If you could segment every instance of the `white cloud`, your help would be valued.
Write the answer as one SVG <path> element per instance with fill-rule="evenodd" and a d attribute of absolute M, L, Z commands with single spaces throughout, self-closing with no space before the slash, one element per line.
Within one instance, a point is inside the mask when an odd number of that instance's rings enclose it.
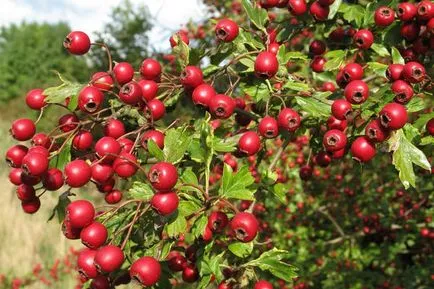
<path fill-rule="evenodd" d="M 74 30 L 79 30 L 90 32 L 101 29 L 104 23 L 109 20 L 109 13 L 113 7 L 121 3 L 121 0 L 1 0 L 0 19 L 0 25 L 6 25 L 23 21 L 53 22 L 62 21 L 68 22 Z M 153 18 L 155 27 L 149 34 L 151 41 L 156 49 L 169 49 L 169 44 L 168 37 L 170 37 L 171 31 L 175 31 L 190 19 L 195 19 L 199 20 L 203 18 L 204 12 L 197 0 L 142 0 L 144 4 L 148 6 Z M 139 1 L 135 0 L 132 3 L 136 3 Z"/>

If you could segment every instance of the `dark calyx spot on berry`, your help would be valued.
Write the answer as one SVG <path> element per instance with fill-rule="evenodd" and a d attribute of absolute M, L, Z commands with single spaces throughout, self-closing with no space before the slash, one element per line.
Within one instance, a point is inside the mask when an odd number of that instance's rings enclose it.
<path fill-rule="evenodd" d="M 7 164 L 11 167 L 12 167 L 14 163 L 13 162 L 10 158 L 6 158 L 5 160 Z"/>
<path fill-rule="evenodd" d="M 212 227 L 214 231 L 220 228 L 221 222 L 217 220 L 212 223 Z"/>
<path fill-rule="evenodd" d="M 363 96 L 361 92 L 355 92 L 352 98 L 355 102 L 361 102 L 363 100 Z"/>
<path fill-rule="evenodd" d="M 81 269 L 79 269 L 78 272 L 80 276 L 81 276 L 85 279 L 89 279 L 89 278 L 85 272 Z"/>
<path fill-rule="evenodd" d="M 348 82 L 349 82 L 351 77 L 346 71 L 343 76 L 344 80 Z"/>
<path fill-rule="evenodd" d="M 372 128 L 370 128 L 367 130 L 367 134 L 368 138 L 372 139 L 376 139 L 377 137 L 377 130 Z"/>
<path fill-rule="evenodd" d="M 269 74 L 265 72 L 260 72 L 262 73 L 257 73 L 258 77 L 262 78 L 267 79 L 269 78 Z"/>
<path fill-rule="evenodd" d="M 132 88 L 130 84 L 123 86 L 121 90 L 122 93 L 125 94 L 129 94 L 131 92 Z"/>
<path fill-rule="evenodd" d="M 422 76 L 423 75 L 422 71 L 418 68 L 415 68 L 413 71 L 413 75 L 418 78 Z"/>
<path fill-rule="evenodd" d="M 382 9 L 381 12 L 381 14 L 385 16 L 390 16 L 390 10 L 385 8 L 386 9 Z"/>
<path fill-rule="evenodd" d="M 338 141 L 338 137 L 337 137 L 333 135 L 329 137 L 328 136 L 327 141 L 326 139 L 328 145 L 334 146 L 336 145 Z"/>
<path fill-rule="evenodd" d="M 400 16 L 404 14 L 404 9 L 400 8 L 398 10 L 398 15 Z"/>
<path fill-rule="evenodd" d="M 387 128 L 391 120 L 387 115 L 383 114 L 382 116 L 381 114 L 380 120 L 381 124 L 385 127 Z"/>
<path fill-rule="evenodd" d="M 236 238 L 240 240 L 244 240 L 247 236 L 247 233 L 242 229 L 240 228 L 235 230 Z"/>
<path fill-rule="evenodd" d="M 85 107 L 88 112 L 95 112 L 97 109 L 97 104 L 95 102 L 91 101 L 89 102 L 86 104 L 85 103 Z"/>
<path fill-rule="evenodd" d="M 141 284 L 142 284 L 142 280 L 141 280 L 139 275 L 137 274 L 136 273 L 133 277 L 132 275 L 132 279 L 137 282 Z"/>
<path fill-rule="evenodd" d="M 347 110 L 344 114 L 344 117 L 347 119 L 351 118 L 352 114 L 352 111 L 351 110 Z"/>
<path fill-rule="evenodd" d="M 219 106 L 216 110 L 216 115 L 219 116 L 224 116 L 226 111 L 225 112 L 225 108 L 220 106 L 220 108 Z"/>
<path fill-rule="evenodd" d="M 218 38 L 222 40 L 226 39 L 226 38 L 228 35 L 228 33 L 223 29 L 218 29 L 216 33 Z"/>
<path fill-rule="evenodd" d="M 71 44 L 72 41 L 71 40 L 69 37 L 66 37 L 63 42 L 63 46 L 66 48 L 69 48 Z"/>
<path fill-rule="evenodd" d="M 357 44 L 361 46 L 362 45 L 364 44 L 364 40 L 360 38 L 357 38 L 356 41 Z"/>
<path fill-rule="evenodd" d="M 156 170 L 154 170 L 150 173 L 149 177 L 151 182 L 154 183 L 158 183 L 159 181 L 159 177 L 160 173 Z"/>
<path fill-rule="evenodd" d="M 266 131 L 265 134 L 267 137 L 273 137 L 274 135 L 274 131 L 271 129 L 270 129 Z"/>
<path fill-rule="evenodd" d="M 186 79 L 188 77 L 188 73 L 185 71 L 183 71 L 180 76 L 181 79 Z"/>
<path fill-rule="evenodd" d="M 418 10 L 418 14 L 422 15 L 426 14 L 427 10 L 426 12 L 426 7 L 424 5 L 420 5 L 419 9 Z"/>
<path fill-rule="evenodd" d="M 297 123 L 298 125 L 297 119 L 293 118 L 289 118 L 291 119 L 288 119 L 288 124 L 289 128 L 293 128 L 297 126 Z"/>

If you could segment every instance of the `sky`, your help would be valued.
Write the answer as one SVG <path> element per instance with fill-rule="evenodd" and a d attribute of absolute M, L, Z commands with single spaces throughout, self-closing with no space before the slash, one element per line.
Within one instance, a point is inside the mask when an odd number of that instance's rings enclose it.
<path fill-rule="evenodd" d="M 0 26 L 16 23 L 23 21 L 53 22 L 64 21 L 70 24 L 73 30 L 80 30 L 89 33 L 102 28 L 103 24 L 109 20 L 108 16 L 112 8 L 122 2 L 121 0 L 0 0 L 1 4 L 0 11 Z M 177 30 L 190 19 L 195 19 L 199 20 L 203 18 L 204 13 L 198 0 L 133 0 L 133 4 L 141 2 L 148 6 L 151 14 L 155 18 L 154 28 L 150 33 L 150 39 L 156 49 L 169 49 L 170 45 L 168 39 L 171 33 L 167 30 Z"/>

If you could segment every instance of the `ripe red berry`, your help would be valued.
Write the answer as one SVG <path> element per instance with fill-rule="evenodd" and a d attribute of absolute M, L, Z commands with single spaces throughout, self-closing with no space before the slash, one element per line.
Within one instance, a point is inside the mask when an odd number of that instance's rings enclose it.
<path fill-rule="evenodd" d="M 110 281 L 108 277 L 101 275 L 96 276 L 98 277 L 93 278 L 91 283 L 90 284 L 90 288 L 88 289 L 109 289 L 111 288 Z"/>
<path fill-rule="evenodd" d="M 401 36 L 405 38 L 408 41 L 412 42 L 416 40 L 417 39 L 420 32 L 420 27 L 417 23 L 413 22 L 408 22 L 402 24 L 400 31 Z"/>
<path fill-rule="evenodd" d="M 64 236 L 68 239 L 72 240 L 76 240 L 80 238 L 81 228 L 73 228 L 71 225 L 69 220 L 68 219 L 64 219 L 64 220 L 62 223 L 62 232 Z"/>
<path fill-rule="evenodd" d="M 81 55 L 85 54 L 89 51 L 91 46 L 91 42 L 89 36 L 85 33 L 81 31 L 71 31 L 66 37 L 63 43 L 64 47 L 72 54 L 77 55 Z"/>
<path fill-rule="evenodd" d="M 392 130 L 396 130 L 402 128 L 406 123 L 408 118 L 406 109 L 403 105 L 396 103 L 389 103 L 384 106 L 379 115 L 379 118 L 383 127 Z"/>
<path fill-rule="evenodd" d="M 91 249 L 96 249 L 104 245 L 107 239 L 108 233 L 107 228 L 102 224 L 98 222 L 94 222 L 82 229 L 80 234 L 81 242 L 86 246 Z"/>
<path fill-rule="evenodd" d="M 163 102 L 157 99 L 153 99 L 147 103 L 144 112 L 145 117 L 149 119 L 152 119 L 152 121 L 157 121 L 162 118 L 165 114 L 166 111 L 165 106 Z"/>
<path fill-rule="evenodd" d="M 324 151 L 320 151 L 315 157 L 315 163 L 322 167 L 326 167 L 330 164 L 332 160 L 331 155 L 329 152 Z"/>
<path fill-rule="evenodd" d="M 332 152 L 337 151 L 342 149 L 346 146 L 347 140 L 347 138 L 345 134 L 341 131 L 336 129 L 333 129 L 326 132 L 323 138 L 323 144 L 326 150 Z"/>
<path fill-rule="evenodd" d="M 266 116 L 258 123 L 258 128 L 260 135 L 266 138 L 275 138 L 278 134 L 279 130 L 278 128 L 278 124 L 277 120 L 272 117 L 268 116 Z"/>
<path fill-rule="evenodd" d="M 347 127 L 347 121 L 345 120 L 340 120 L 333 116 L 330 116 L 328 120 L 327 121 L 327 125 L 328 129 L 336 129 L 342 131 L 344 131 Z"/>
<path fill-rule="evenodd" d="M 277 55 L 280 48 L 280 47 L 279 43 L 275 42 L 271 43 L 267 46 L 267 51 L 272 53 L 276 55 Z"/>
<path fill-rule="evenodd" d="M 96 182 L 102 184 L 100 183 L 105 183 L 111 179 L 114 174 L 114 171 L 112 166 L 111 165 L 99 162 L 95 162 L 97 163 L 92 164 L 91 168 L 92 174 L 92 179 Z"/>
<path fill-rule="evenodd" d="M 144 148 L 146 149 L 148 148 L 147 143 L 150 140 L 154 141 L 155 144 L 161 149 L 165 148 L 164 147 L 164 134 L 161 132 L 157 130 L 148 130 L 143 134 L 141 143 Z"/>
<path fill-rule="evenodd" d="M 426 127 L 426 129 L 428 133 L 432 136 L 434 136 L 434 118 L 432 118 L 427 122 Z"/>
<path fill-rule="evenodd" d="M 17 186 L 21 185 L 22 183 L 21 177 L 22 173 L 22 169 L 20 168 L 12 168 L 9 173 L 8 178 L 9 176 L 9 181 L 13 184 Z"/>
<path fill-rule="evenodd" d="M 316 21 L 326 21 L 329 14 L 329 6 L 320 4 L 319 1 L 314 1 L 311 5 L 309 9 L 309 12 Z"/>
<path fill-rule="evenodd" d="M 89 131 L 81 130 L 83 131 L 79 131 L 74 137 L 72 142 L 73 148 L 79 151 L 84 151 L 88 149 L 92 146 L 93 141 L 93 137 L 91 133 Z"/>
<path fill-rule="evenodd" d="M 260 53 L 259 53 L 255 61 L 255 64 L 254 69 L 257 77 L 268 79 L 273 77 L 277 72 L 279 67 L 279 64 L 276 55 L 270 52 L 265 51 Z"/>
<path fill-rule="evenodd" d="M 43 175 L 42 181 L 44 188 L 50 191 L 55 191 L 61 188 L 64 184 L 64 179 L 62 171 L 56 168 L 50 168 L 44 176 Z"/>
<path fill-rule="evenodd" d="M 222 232 L 228 224 L 229 222 L 227 215 L 225 213 L 217 211 L 218 212 L 212 212 L 208 219 L 207 227 L 213 232 Z"/>
<path fill-rule="evenodd" d="M 117 139 L 124 135 L 126 131 L 125 130 L 125 126 L 123 122 L 117 119 L 111 118 L 110 120 L 109 118 L 104 126 L 104 135 L 110 137 Z"/>
<path fill-rule="evenodd" d="M 46 96 L 44 95 L 43 94 L 43 90 L 41 89 L 34 89 L 30 91 L 29 91 L 26 96 L 26 103 L 31 109 L 35 110 L 39 110 L 43 108 L 46 104 L 45 100 Z"/>
<path fill-rule="evenodd" d="M 189 45 L 189 39 L 188 34 L 183 30 L 181 30 L 179 31 L 170 37 L 170 39 L 169 39 L 171 47 L 173 48 L 177 46 L 179 42 L 180 41 L 184 42 L 187 45 Z"/>
<path fill-rule="evenodd" d="M 47 156 L 41 153 L 33 152 L 34 153 L 29 152 L 23 159 L 22 162 L 22 166 L 23 172 L 29 175 L 34 176 L 40 176 L 46 172 L 48 168 L 49 164 L 49 161 Z"/>
<path fill-rule="evenodd" d="M 394 22 L 395 14 L 394 10 L 392 8 L 385 6 L 380 6 L 380 7 L 376 9 L 374 16 L 374 20 L 377 26 L 385 27 L 390 25 Z"/>
<path fill-rule="evenodd" d="M 131 177 L 137 172 L 138 168 L 137 162 L 137 158 L 133 155 L 128 152 L 121 152 L 119 156 L 120 157 L 117 157 L 113 163 L 113 167 L 114 171 L 119 177 L 123 178 L 127 178 Z"/>
<path fill-rule="evenodd" d="M 417 62 L 412 61 L 405 64 L 404 67 L 402 74 L 403 78 L 407 81 L 411 83 L 418 83 L 424 80 L 426 73 L 425 69 L 423 65 Z"/>
<path fill-rule="evenodd" d="M 77 261 L 77 268 L 81 276 L 85 277 L 86 278 L 93 278 L 97 277 L 98 274 L 96 266 L 94 264 L 95 257 L 97 252 L 96 251 L 91 249 L 86 248 L 81 250 L 78 256 Z"/>
<path fill-rule="evenodd" d="M 417 16 L 418 20 L 426 21 L 431 19 L 434 18 L 434 3 L 433 3 L 429 0 L 423 0 L 417 4 Z"/>
<path fill-rule="evenodd" d="M 318 0 L 319 4 L 326 6 L 329 6 L 333 4 L 335 0 Z"/>
<path fill-rule="evenodd" d="M 29 119 L 23 118 L 22 119 L 18 119 L 13 122 L 11 127 L 10 130 L 12 137 L 19 141 L 26 141 L 31 139 L 35 133 L 36 131 L 36 127 L 33 121 Z"/>
<path fill-rule="evenodd" d="M 131 140 L 125 137 L 122 137 L 117 140 L 121 147 L 121 152 L 130 152 L 132 151 L 134 146 L 134 142 Z"/>
<path fill-rule="evenodd" d="M 92 75 L 91 79 L 91 83 L 90 83 L 92 86 L 104 91 L 108 91 L 112 89 L 114 84 L 114 83 L 113 79 L 109 73 L 105 72 L 96 72 L 96 73 Z"/>
<path fill-rule="evenodd" d="M 248 131 L 243 134 L 239 140 L 238 145 L 238 147 L 239 151 L 249 156 L 256 154 L 260 149 L 261 148 L 261 144 L 260 139 L 256 132 L 250 131 Z"/>
<path fill-rule="evenodd" d="M 140 68 L 140 72 L 144 79 L 157 81 L 159 80 L 162 69 L 160 63 L 154 59 L 150 58 L 148 58 L 143 61 Z"/>
<path fill-rule="evenodd" d="M 108 245 L 98 249 L 95 258 L 94 263 L 100 273 L 110 273 L 115 271 L 120 268 L 124 261 L 124 255 L 122 251 L 119 247 L 112 245 Z"/>
<path fill-rule="evenodd" d="M 403 70 L 404 69 L 404 65 L 400 64 L 390 64 L 387 69 L 386 72 L 386 76 L 389 80 L 390 81 L 395 81 L 401 79 Z"/>
<path fill-rule="evenodd" d="M 40 199 L 37 197 L 35 197 L 29 200 L 22 201 L 21 204 L 23 211 L 28 214 L 32 214 L 36 213 L 39 209 L 41 204 Z"/>
<path fill-rule="evenodd" d="M 369 88 L 367 84 L 362 80 L 353 80 L 345 87 L 344 94 L 347 101 L 353 104 L 360 104 L 365 102 L 369 96 Z"/>
<path fill-rule="evenodd" d="M 21 167 L 23 159 L 26 155 L 28 153 L 28 149 L 26 146 L 22 145 L 14 145 L 7 150 L 6 155 L 6 162 L 12 167 L 17 168 Z"/>
<path fill-rule="evenodd" d="M 307 5 L 305 0 L 289 0 L 288 3 L 288 9 L 291 14 L 295 16 L 298 16 L 304 14 L 307 10 Z"/>
<path fill-rule="evenodd" d="M 396 95 L 394 99 L 396 103 L 397 102 L 401 104 L 405 104 L 409 102 L 412 98 L 414 94 L 414 92 L 412 86 L 406 82 L 402 80 L 398 80 L 394 81 L 391 87 L 392 92 Z"/>
<path fill-rule="evenodd" d="M 326 62 L 327 62 L 325 58 L 321 56 L 315 56 L 312 60 L 310 64 L 311 69 L 315 72 L 318 73 L 320 73 L 324 71 L 324 67 Z"/>
<path fill-rule="evenodd" d="M 375 142 L 382 142 L 386 140 L 389 136 L 389 131 L 382 126 L 380 121 L 379 119 L 375 119 L 368 124 L 365 129 L 365 134 L 367 138 L 369 138 L 370 141 Z"/>
<path fill-rule="evenodd" d="M 211 85 L 205 84 L 201 84 L 195 88 L 192 94 L 192 100 L 196 105 L 200 105 L 204 107 L 208 107 L 211 101 L 216 95 L 216 93 L 214 89 Z"/>
<path fill-rule="evenodd" d="M 215 33 L 217 38 L 220 40 L 224 42 L 231 42 L 238 36 L 239 30 L 238 24 L 229 19 L 221 19 L 217 24 L 215 28 Z"/>
<path fill-rule="evenodd" d="M 356 138 L 353 142 L 351 146 L 351 151 L 353 158 L 354 159 L 358 161 L 363 163 L 367 162 L 372 159 L 375 155 L 376 154 L 376 150 L 375 145 L 371 142 L 370 142 L 368 138 L 364 136 L 363 136 Z"/>
<path fill-rule="evenodd" d="M 39 176 L 32 176 L 28 174 L 23 171 L 22 170 L 21 177 L 21 183 L 29 185 L 34 186 L 40 182 L 41 181 L 41 177 Z"/>
<path fill-rule="evenodd" d="M 415 5 L 413 3 L 407 2 L 402 2 L 404 3 L 399 3 L 397 7 L 397 14 L 400 19 L 401 20 L 406 22 L 411 20 L 415 17 L 417 13 L 417 9 Z"/>
<path fill-rule="evenodd" d="M 178 251 L 174 251 L 170 252 L 167 258 L 167 261 L 169 269 L 175 272 L 178 272 L 183 271 L 183 270 L 186 265 L 187 261 L 185 257 L 181 255 Z"/>
<path fill-rule="evenodd" d="M 254 215 L 250 213 L 244 212 L 240 212 L 235 215 L 232 219 L 230 224 L 231 230 L 235 233 L 235 237 L 242 242 L 249 242 L 253 240 L 256 236 L 258 232 L 259 223 Z"/>
<path fill-rule="evenodd" d="M 301 179 L 305 181 L 310 179 L 312 175 L 313 171 L 312 167 L 309 165 L 305 165 L 300 168 L 299 174 Z"/>
<path fill-rule="evenodd" d="M 354 44 L 360 49 L 366 50 L 370 48 L 374 42 L 374 37 L 371 31 L 367 29 L 361 29 L 355 33 L 353 37 Z"/>
<path fill-rule="evenodd" d="M 345 80 L 348 83 L 354 80 L 360 80 L 363 78 L 363 74 L 364 74 L 363 68 L 360 64 L 356 63 L 350 63 L 346 65 L 345 66 L 342 71 L 343 77 Z"/>
<path fill-rule="evenodd" d="M 104 160 L 109 161 L 111 161 L 115 159 L 119 154 L 121 150 L 120 144 L 112 137 L 105 136 L 98 140 L 95 145 L 95 151 L 96 155 L 100 158 L 104 158 Z"/>
<path fill-rule="evenodd" d="M 37 133 L 32 137 L 31 142 L 33 146 L 41 146 L 47 149 L 48 149 L 51 147 L 52 143 L 51 138 L 47 135 L 44 133 Z"/>
<path fill-rule="evenodd" d="M 145 256 L 135 261 L 131 266 L 130 270 L 130 274 L 131 278 L 137 280 L 141 285 L 146 287 L 155 285 L 159 281 L 161 274 L 161 268 L 160 264 L 157 260 L 152 257 Z"/>
<path fill-rule="evenodd" d="M 77 159 L 70 162 L 65 166 L 64 174 L 65 176 L 65 182 L 70 186 L 74 188 L 83 187 L 86 183 L 90 181 L 92 173 L 91 170 L 90 166 L 83 160 L 81 160 Z"/>
<path fill-rule="evenodd" d="M 263 280 L 259 280 L 259 281 L 255 283 L 254 289 L 273 289 L 273 287 L 271 283 L 267 281 Z"/>
<path fill-rule="evenodd" d="M 131 82 L 134 76 L 134 69 L 130 63 L 126 62 L 120 62 L 115 65 L 113 69 L 113 73 L 116 80 L 120 85 L 123 85 L 127 83 Z"/>
<path fill-rule="evenodd" d="M 79 121 L 78 117 L 74 114 L 66 114 L 59 118 L 58 125 L 59 125 L 59 129 L 64 132 L 68 132 L 74 130 L 78 125 Z"/>
<path fill-rule="evenodd" d="M 175 185 L 178 179 L 178 175 L 176 167 L 172 164 L 167 162 L 160 162 L 153 165 L 150 169 L 148 176 L 148 178 L 154 188 L 158 191 L 164 191 L 166 192 L 171 190 Z"/>
<path fill-rule="evenodd" d="M 309 48 L 309 52 L 314 55 L 322 55 L 326 50 L 326 45 L 323 41 L 319 40 L 315 40 L 311 42 Z"/>
<path fill-rule="evenodd" d="M 109 204 L 115 204 L 119 203 L 122 199 L 123 195 L 121 191 L 117 190 L 111 190 L 105 194 L 105 201 Z"/>
<path fill-rule="evenodd" d="M 36 196 L 35 189 L 31 186 L 24 184 L 22 184 L 17 187 L 16 192 L 17 198 L 22 201 L 26 201 L 34 199 Z"/>
<path fill-rule="evenodd" d="M 119 97 L 121 101 L 125 103 L 133 106 L 138 104 L 142 97 L 142 90 L 140 86 L 137 82 L 133 81 L 131 81 L 122 86 L 119 93 Z"/>
<path fill-rule="evenodd" d="M 290 132 L 292 132 L 296 131 L 299 127 L 301 123 L 301 119 L 299 114 L 296 111 L 289 108 L 285 108 L 280 111 L 280 112 L 277 119 L 279 127 Z"/>
<path fill-rule="evenodd" d="M 352 107 L 351 103 L 343 99 L 338 99 L 334 101 L 331 107 L 331 111 L 333 116 L 338 119 L 341 120 L 345 120 L 351 115 L 352 111 Z"/>
<path fill-rule="evenodd" d="M 180 79 L 181 82 L 184 87 L 191 88 L 195 88 L 201 84 L 203 83 L 203 74 L 201 69 L 195 66 L 187 66 L 183 71 L 181 74 Z"/>
<path fill-rule="evenodd" d="M 230 117 L 233 113 L 235 109 L 236 105 L 234 99 L 226 95 L 221 94 L 217 94 L 212 98 L 211 99 L 209 103 L 209 108 L 212 115 L 217 118 L 222 119 L 226 119 Z"/>
<path fill-rule="evenodd" d="M 80 92 L 78 96 L 78 106 L 81 111 L 88 113 L 92 113 L 98 111 L 101 107 L 103 103 L 104 99 L 104 94 L 97 88 L 92 86 L 88 86 L 83 89 Z"/>
<path fill-rule="evenodd" d="M 185 266 L 182 273 L 182 277 L 183 281 L 189 283 L 193 283 L 199 279 L 199 272 L 195 265 L 193 264 L 189 264 Z"/>
<path fill-rule="evenodd" d="M 179 198 L 175 192 L 164 192 L 160 193 L 155 193 L 151 200 L 151 205 L 160 215 L 165 216 L 169 215 L 176 211 L 178 207 L 179 202 Z"/>
<path fill-rule="evenodd" d="M 156 98 L 158 91 L 158 85 L 155 81 L 151 80 L 141 79 L 138 83 L 141 89 L 142 99 L 147 102 L 155 98 Z"/>
<path fill-rule="evenodd" d="M 95 215 L 95 210 L 93 204 L 86 200 L 76 200 L 67 205 L 66 210 L 66 214 L 65 218 L 69 221 L 71 226 L 74 228 L 80 229 L 85 227 L 89 225 L 93 222 Z"/>

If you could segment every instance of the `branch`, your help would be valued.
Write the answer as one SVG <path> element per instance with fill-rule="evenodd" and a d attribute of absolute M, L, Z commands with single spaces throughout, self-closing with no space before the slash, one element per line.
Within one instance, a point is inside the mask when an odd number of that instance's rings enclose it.
<path fill-rule="evenodd" d="M 283 152 L 289 144 L 290 140 L 289 138 L 286 138 L 284 142 L 277 152 L 275 156 L 269 166 L 268 171 L 272 171 L 275 167 Z"/>
<path fill-rule="evenodd" d="M 320 208 L 317 211 L 327 217 L 333 224 L 338 232 L 341 236 L 343 238 L 348 238 L 348 236 L 346 235 L 341 227 L 334 218 L 334 217 L 329 214 L 328 211 L 324 210 Z"/>

